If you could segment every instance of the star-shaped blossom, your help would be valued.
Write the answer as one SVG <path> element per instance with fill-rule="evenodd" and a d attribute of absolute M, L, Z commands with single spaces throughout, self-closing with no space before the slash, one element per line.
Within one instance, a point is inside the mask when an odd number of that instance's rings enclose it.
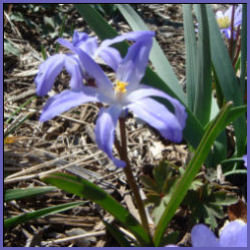
<path fill-rule="evenodd" d="M 216 14 L 216 19 L 220 29 L 223 34 L 225 34 L 226 38 L 231 38 L 231 23 L 233 6 L 230 6 L 224 13 L 221 11 L 217 11 Z M 239 25 L 241 25 L 242 21 L 242 6 L 243 5 L 239 4 L 235 11 L 234 16 L 234 40 L 236 37 L 236 31 Z"/>
<path fill-rule="evenodd" d="M 225 224 L 225 226 L 220 230 L 220 234 L 218 239 L 211 230 L 206 226 L 202 224 L 199 224 L 193 227 L 191 234 L 192 246 L 195 247 L 246 247 L 247 245 L 247 224 L 240 220 L 236 220 Z"/>
<path fill-rule="evenodd" d="M 115 129 L 120 116 L 124 115 L 128 110 L 134 113 L 138 117 L 159 131 L 162 136 L 175 142 L 180 142 L 182 139 L 182 132 L 185 126 L 187 114 L 183 105 L 177 100 L 163 92 L 157 89 L 149 87 L 141 83 L 143 77 L 148 63 L 149 54 L 152 46 L 154 32 L 148 31 L 136 33 L 137 38 L 135 43 L 129 47 L 127 54 L 124 58 L 116 57 L 112 57 L 113 68 L 116 74 L 115 81 L 111 82 L 101 68 L 86 51 L 65 40 L 59 42 L 69 48 L 78 58 L 79 68 L 84 70 L 87 74 L 95 80 L 96 86 L 93 87 L 80 84 L 77 89 L 66 90 L 50 98 L 44 108 L 39 121 L 46 121 L 74 107 L 90 102 L 102 102 L 105 106 L 100 110 L 95 128 L 96 142 L 100 149 L 104 151 L 117 167 L 124 167 L 126 163 L 114 157 L 112 150 L 115 134 Z M 165 106 L 151 97 L 158 97 L 166 99 L 172 107 L 173 111 L 168 110 Z M 104 47 L 113 42 L 109 40 L 104 42 Z M 113 41 L 121 41 L 121 37 L 115 37 Z M 131 38 L 131 33 L 127 33 L 127 38 Z M 80 76 L 77 82 L 83 82 Z"/>
<path fill-rule="evenodd" d="M 61 53 L 51 56 L 40 65 L 38 73 L 35 79 L 37 94 L 41 96 L 45 96 L 52 88 L 56 78 L 64 68 L 69 74 L 71 78 L 70 82 L 70 86 L 72 90 L 76 90 L 82 87 L 82 81 L 79 81 L 80 78 L 87 78 L 86 70 L 83 68 L 79 61 L 79 57 L 75 54 L 69 53 L 64 54 Z M 109 66 L 113 69 L 117 69 L 117 63 L 119 63 L 122 59 L 118 50 L 110 46 L 113 44 L 118 43 L 126 39 L 128 40 L 135 41 L 145 34 L 148 31 L 131 32 L 118 36 L 112 39 L 107 39 L 102 42 L 98 48 L 98 44 L 97 37 L 90 37 L 87 33 L 83 32 L 74 31 L 73 38 L 71 43 L 64 39 L 60 38 L 56 41 L 63 45 L 66 44 L 78 48 L 86 53 L 94 59 L 99 57 Z"/>

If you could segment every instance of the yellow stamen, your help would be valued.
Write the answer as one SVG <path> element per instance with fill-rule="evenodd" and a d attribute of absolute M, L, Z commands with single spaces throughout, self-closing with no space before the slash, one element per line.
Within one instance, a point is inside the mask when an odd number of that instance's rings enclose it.
<path fill-rule="evenodd" d="M 217 18 L 217 22 L 220 28 L 228 28 L 230 25 L 230 20 L 228 16 L 223 17 Z"/>
<path fill-rule="evenodd" d="M 126 93 L 127 89 L 126 91 L 126 87 L 128 84 L 127 82 L 123 82 L 118 80 L 115 82 L 115 88 L 114 88 L 116 93 L 122 94 Z"/>

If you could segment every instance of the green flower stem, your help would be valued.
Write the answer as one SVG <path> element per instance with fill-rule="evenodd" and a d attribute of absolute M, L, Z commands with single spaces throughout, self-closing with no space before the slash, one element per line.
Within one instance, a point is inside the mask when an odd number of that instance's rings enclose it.
<path fill-rule="evenodd" d="M 130 164 L 128 157 L 127 149 L 126 132 L 125 123 L 125 119 L 123 118 L 119 118 L 120 127 L 121 143 L 121 147 L 117 147 L 120 155 L 121 160 L 125 161 L 126 162 L 126 166 L 124 169 L 125 174 L 127 179 L 127 181 L 133 193 L 140 216 L 142 224 L 144 228 L 149 234 L 150 236 L 150 231 L 144 206 L 143 202 L 140 196 L 138 186 L 137 188 L 136 182 L 134 178 Z"/>

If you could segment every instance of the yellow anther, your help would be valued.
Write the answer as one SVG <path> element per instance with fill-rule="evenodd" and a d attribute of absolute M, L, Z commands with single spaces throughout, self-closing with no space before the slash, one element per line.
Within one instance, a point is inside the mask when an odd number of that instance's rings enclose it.
<path fill-rule="evenodd" d="M 217 22 L 220 28 L 228 28 L 230 25 L 230 20 L 228 16 L 223 17 L 217 18 Z"/>
<path fill-rule="evenodd" d="M 116 93 L 122 93 L 122 94 L 126 93 L 127 89 L 126 91 L 126 87 L 128 84 L 127 82 L 123 82 L 118 80 L 115 82 L 115 88 L 114 88 Z"/>

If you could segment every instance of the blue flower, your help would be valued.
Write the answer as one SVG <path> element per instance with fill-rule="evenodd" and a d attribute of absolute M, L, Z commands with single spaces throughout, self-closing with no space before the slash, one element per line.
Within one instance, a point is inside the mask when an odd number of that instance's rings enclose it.
<path fill-rule="evenodd" d="M 233 7 L 231 5 L 228 10 L 224 13 L 221 11 L 217 11 L 216 14 L 216 19 L 220 29 L 223 34 L 225 34 L 226 38 L 231 38 L 231 25 L 232 11 Z M 241 25 L 242 21 L 242 6 L 243 5 L 239 4 L 235 11 L 234 16 L 234 30 L 236 31 L 239 25 Z M 234 40 L 236 37 L 236 32 L 234 32 L 233 37 L 234 35 Z"/>
<path fill-rule="evenodd" d="M 191 234 L 192 246 L 195 247 L 246 247 L 247 245 L 247 224 L 240 220 L 236 220 L 225 224 L 226 225 L 221 229 L 220 233 L 220 237 L 218 239 L 211 230 L 206 226 L 202 224 L 199 224 L 193 227 Z"/>
<path fill-rule="evenodd" d="M 118 36 L 113 40 L 105 40 L 101 46 L 107 48 L 113 41 L 118 42 L 122 39 L 131 39 L 131 34 L 136 42 L 129 47 L 127 54 L 124 58 L 118 57 L 112 57 L 113 68 L 116 74 L 116 79 L 113 84 L 107 77 L 101 68 L 87 52 L 67 41 L 63 41 L 62 44 L 70 49 L 78 59 L 79 69 L 83 69 L 87 74 L 95 80 L 96 87 L 87 86 L 82 83 L 82 78 L 77 79 L 79 83 L 77 89 L 66 90 L 61 93 L 50 98 L 44 108 L 39 121 L 46 121 L 74 107 L 90 102 L 100 102 L 105 104 L 99 113 L 95 128 L 96 142 L 99 148 L 104 151 L 117 167 L 123 167 L 127 164 L 113 156 L 112 149 L 114 142 L 115 130 L 119 117 L 128 111 L 132 111 L 135 115 L 159 131 L 162 136 L 175 142 L 180 142 L 182 139 L 182 132 L 185 126 L 187 115 L 183 106 L 180 102 L 163 92 L 145 85 L 141 84 L 141 81 L 148 63 L 149 54 L 152 46 L 154 32 L 149 31 L 124 34 L 122 38 Z M 158 97 L 166 99 L 172 105 L 174 113 L 170 111 L 162 104 L 150 97 Z"/>
<path fill-rule="evenodd" d="M 245 155 L 241 158 L 243 158 L 244 164 L 247 169 L 247 155 Z"/>
<path fill-rule="evenodd" d="M 236 220 L 231 222 L 227 222 L 224 226 L 220 231 L 220 236 L 218 239 L 214 234 L 206 225 L 202 224 L 195 225 L 192 229 L 191 234 L 191 238 L 192 246 L 195 247 L 247 247 L 247 224 L 240 220 Z M 166 245 L 166 247 L 178 247 L 175 245 Z"/>
<path fill-rule="evenodd" d="M 56 54 L 50 57 L 44 62 L 39 66 L 39 70 L 35 80 L 37 94 L 40 96 L 45 96 L 52 88 L 56 78 L 63 69 L 65 68 L 71 77 L 70 84 L 71 89 L 74 90 L 81 88 L 82 82 L 78 80 L 81 78 L 88 78 L 85 69 L 80 67 L 82 66 L 79 61 L 79 57 L 75 54 L 66 53 L 68 54 Z M 75 31 L 74 32 L 73 38 L 71 43 L 64 39 L 60 38 L 56 41 L 61 44 L 71 48 L 72 46 L 80 49 L 86 53 L 90 56 L 95 59 L 99 57 L 110 67 L 115 70 L 122 59 L 120 55 L 119 51 L 114 48 L 110 47 L 112 44 L 120 42 L 126 39 L 128 40 L 135 41 L 145 34 L 145 31 L 134 32 L 130 32 L 119 36 L 113 39 L 107 39 L 102 42 L 98 48 L 97 37 L 89 37 L 87 33 Z"/>

